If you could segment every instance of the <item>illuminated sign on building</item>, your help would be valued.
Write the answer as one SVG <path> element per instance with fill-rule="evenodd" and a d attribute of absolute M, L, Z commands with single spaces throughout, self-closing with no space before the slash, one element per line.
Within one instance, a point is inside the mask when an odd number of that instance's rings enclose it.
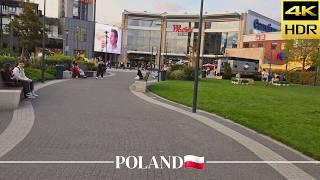
<path fill-rule="evenodd" d="M 263 40 L 267 39 L 266 38 L 266 35 L 264 34 L 257 34 L 255 39 L 258 41 Z"/>
<path fill-rule="evenodd" d="M 193 29 L 188 27 L 183 27 L 180 25 L 173 25 L 173 32 L 185 33 L 189 33 L 193 32 Z"/>
<path fill-rule="evenodd" d="M 259 31 L 266 32 L 275 32 L 279 31 L 279 30 L 272 27 L 271 24 L 269 24 L 267 25 L 260 22 L 259 19 L 255 19 L 253 23 L 254 29 L 261 30 Z"/>

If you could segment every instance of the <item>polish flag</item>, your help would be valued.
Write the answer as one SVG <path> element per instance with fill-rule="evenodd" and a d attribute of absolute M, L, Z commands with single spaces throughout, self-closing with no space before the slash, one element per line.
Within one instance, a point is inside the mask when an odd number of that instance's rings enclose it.
<path fill-rule="evenodd" d="M 184 167 L 187 168 L 203 169 L 204 169 L 204 157 L 199 157 L 191 155 L 187 155 L 185 156 L 184 157 Z"/>

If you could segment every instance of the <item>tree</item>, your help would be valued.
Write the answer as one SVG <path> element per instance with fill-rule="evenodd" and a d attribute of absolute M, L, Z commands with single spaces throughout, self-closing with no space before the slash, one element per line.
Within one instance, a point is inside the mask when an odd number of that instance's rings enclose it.
<path fill-rule="evenodd" d="M 37 16 L 37 9 L 35 5 L 31 3 L 26 2 L 22 2 L 22 6 L 23 12 L 12 21 L 13 29 L 15 36 L 17 36 L 19 42 L 22 50 L 21 49 L 21 54 L 22 58 L 24 55 L 24 51 L 27 50 L 32 50 L 34 49 L 36 45 L 40 44 L 42 39 L 43 25 L 41 21 L 40 20 L 39 16 Z M 7 28 L 11 26 L 9 24 Z"/>
<path fill-rule="evenodd" d="M 288 58 L 288 62 L 290 58 L 290 61 L 296 61 L 301 63 L 302 65 L 302 70 L 305 71 L 305 67 L 313 64 L 314 59 L 314 55 L 319 45 L 319 40 L 313 39 L 302 39 L 300 40 L 291 40 L 286 43 L 286 47 L 284 51 L 287 56 L 286 57 Z"/>
<path fill-rule="evenodd" d="M 225 79 L 229 79 L 227 80 L 231 79 L 232 75 L 232 71 L 231 66 L 229 62 L 225 62 L 224 65 L 224 71 L 223 78 Z"/>
<path fill-rule="evenodd" d="M 295 59 L 294 54 L 293 52 L 294 48 L 295 41 L 293 40 L 290 40 L 286 41 L 284 51 L 283 49 L 283 53 L 285 58 L 286 68 L 286 73 L 288 69 L 288 65 L 289 61 Z"/>

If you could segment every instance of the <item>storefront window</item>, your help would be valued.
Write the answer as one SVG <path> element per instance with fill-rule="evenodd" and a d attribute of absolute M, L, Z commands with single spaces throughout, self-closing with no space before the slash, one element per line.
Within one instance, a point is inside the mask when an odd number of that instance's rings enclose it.
<path fill-rule="evenodd" d="M 151 52 L 152 47 L 159 47 L 160 43 L 160 31 L 139 30 L 134 29 L 129 29 L 128 32 L 128 44 L 127 46 L 129 51 L 136 51 Z"/>
<path fill-rule="evenodd" d="M 215 32 L 211 33 L 206 33 L 205 35 L 204 54 L 219 55 L 225 54 L 224 53 L 226 48 L 237 48 L 238 37 L 238 33 L 236 32 Z"/>
<path fill-rule="evenodd" d="M 79 19 L 79 0 L 74 0 L 73 3 L 73 18 Z"/>
<path fill-rule="evenodd" d="M 78 19 L 84 20 L 88 20 L 88 3 L 82 2 L 84 1 L 74 0 L 73 3 L 73 18 Z"/>
<path fill-rule="evenodd" d="M 161 25 L 161 21 L 158 19 L 147 20 L 133 19 L 129 19 L 128 21 L 128 25 L 131 26 L 147 27 L 159 27 L 159 29 Z"/>
<path fill-rule="evenodd" d="M 206 29 L 239 29 L 240 25 L 240 22 L 238 21 L 231 21 L 229 22 L 206 22 L 206 24 L 210 24 L 211 25 L 206 25 Z"/>
<path fill-rule="evenodd" d="M 167 32 L 167 36 L 166 41 L 167 41 L 167 45 L 166 49 L 167 53 L 185 54 L 188 52 L 188 44 L 189 44 L 190 47 L 190 43 L 187 43 L 191 40 L 190 39 L 191 33 L 189 33 L 181 35 L 179 33 L 175 32 Z"/>

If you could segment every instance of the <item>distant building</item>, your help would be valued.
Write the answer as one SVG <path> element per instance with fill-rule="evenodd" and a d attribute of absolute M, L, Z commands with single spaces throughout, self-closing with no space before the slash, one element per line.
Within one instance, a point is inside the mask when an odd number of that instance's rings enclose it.
<path fill-rule="evenodd" d="M 39 16 L 41 22 L 42 21 L 43 21 L 42 17 L 42 13 L 39 9 L 39 5 L 35 3 L 31 3 L 30 1 L 26 0 L 1 0 L 0 3 L 1 8 L 0 9 L 0 26 L 3 33 L 2 43 L 2 47 L 10 49 L 12 51 L 19 51 L 18 47 L 19 47 L 18 41 L 16 37 L 11 34 L 10 31 L 11 30 L 8 26 L 11 21 L 12 20 L 23 12 L 21 5 L 22 2 L 27 2 L 32 4 L 36 10 L 37 16 Z M 60 24 L 59 19 L 55 18 L 50 18 L 46 17 L 45 19 L 46 23 L 46 27 L 48 36 L 48 40 L 46 44 L 47 49 L 48 48 L 55 49 L 62 49 L 63 47 L 63 38 L 61 35 Z M 7 26 L 10 30 L 6 32 Z"/>
<path fill-rule="evenodd" d="M 158 64 L 156 60 L 160 58 L 161 64 L 169 62 L 173 60 L 187 60 L 188 56 L 196 46 L 199 35 L 198 31 L 199 25 L 199 15 L 189 14 L 160 14 L 144 12 L 132 12 L 124 10 L 122 17 L 122 46 L 121 61 L 143 61 Z M 250 10 L 244 13 L 230 12 L 232 13 L 214 13 L 216 14 L 204 13 L 202 41 L 200 49 L 201 61 L 204 63 L 210 63 L 217 60 L 218 57 L 227 56 L 226 49 L 235 49 L 243 47 L 243 40 L 245 35 L 280 31 L 281 24 L 274 20 Z M 263 56 L 252 57 L 259 60 L 260 64 L 264 61 Z M 161 56 L 159 57 L 159 50 L 161 48 Z"/>
<path fill-rule="evenodd" d="M 0 47 L 2 42 L 2 48 L 8 48 L 14 51 L 18 49 L 18 44 L 17 39 L 13 35 L 6 31 L 6 28 L 15 17 L 19 15 L 23 12 L 21 5 L 22 2 L 26 2 L 28 1 L 20 0 L 1 0 L 0 3 Z M 38 4 L 32 3 L 35 7 L 37 15 L 41 15 L 41 11 L 38 10 Z M 1 37 L 1 33 L 2 31 L 2 35 Z"/>
<path fill-rule="evenodd" d="M 63 35 L 64 43 L 63 47 L 65 55 L 71 55 L 78 54 L 86 55 L 86 57 L 93 58 L 94 30 L 94 25 L 95 27 L 94 18 L 94 4 L 93 0 L 59 0 L 59 14 L 61 29 Z"/>

